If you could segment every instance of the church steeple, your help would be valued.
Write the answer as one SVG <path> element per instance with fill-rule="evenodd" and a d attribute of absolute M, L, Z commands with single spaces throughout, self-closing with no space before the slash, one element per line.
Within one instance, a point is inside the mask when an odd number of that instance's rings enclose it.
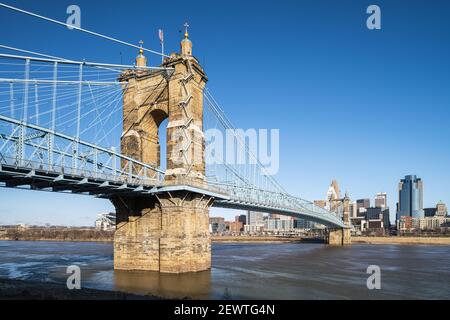
<path fill-rule="evenodd" d="M 184 25 L 185 29 L 184 38 L 181 42 L 181 54 L 184 56 L 189 57 L 187 56 L 192 56 L 192 42 L 188 39 L 189 35 L 188 31 L 189 25 L 187 22 Z"/>

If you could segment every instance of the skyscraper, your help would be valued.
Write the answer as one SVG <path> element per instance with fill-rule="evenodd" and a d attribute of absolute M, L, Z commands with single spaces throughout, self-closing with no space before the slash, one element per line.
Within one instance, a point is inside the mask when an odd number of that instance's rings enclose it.
<path fill-rule="evenodd" d="M 439 216 L 446 217 L 448 213 L 448 211 L 446 205 L 441 201 L 440 200 L 436 206 L 436 215 Z"/>
<path fill-rule="evenodd" d="M 367 199 L 359 199 L 356 201 L 357 211 L 357 215 L 360 216 L 365 216 L 368 207 L 369 209 L 370 205 L 370 199 L 366 198 Z"/>
<path fill-rule="evenodd" d="M 399 201 L 397 205 L 397 220 L 399 220 L 401 216 L 406 216 L 416 218 L 424 218 L 423 201 L 423 183 L 421 179 L 416 177 L 416 175 L 408 175 L 404 177 L 406 178 L 400 180 L 399 187 Z"/>
<path fill-rule="evenodd" d="M 370 207 L 370 199 L 366 198 L 367 199 L 359 199 L 356 201 L 357 205 L 358 210 L 360 208 L 366 208 L 366 209 Z"/>
<path fill-rule="evenodd" d="M 247 214 L 247 221 L 246 221 L 248 225 L 257 226 L 263 226 L 264 224 L 264 216 L 262 212 L 248 211 Z"/>
<path fill-rule="evenodd" d="M 386 208 L 387 206 L 387 194 L 384 192 L 380 192 L 376 194 L 375 199 L 375 207 L 382 208 Z"/>
<path fill-rule="evenodd" d="M 244 226 L 247 222 L 247 216 L 242 214 L 241 215 L 235 216 L 235 221 L 237 222 L 241 222 Z"/>

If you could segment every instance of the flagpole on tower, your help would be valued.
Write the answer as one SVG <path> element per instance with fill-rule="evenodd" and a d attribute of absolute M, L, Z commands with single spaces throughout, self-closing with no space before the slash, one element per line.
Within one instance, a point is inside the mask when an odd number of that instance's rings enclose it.
<path fill-rule="evenodd" d="M 161 46 L 161 50 L 162 56 L 161 55 L 162 63 L 164 63 L 164 37 L 163 30 L 161 29 L 159 29 L 158 33 L 160 41 Z"/>

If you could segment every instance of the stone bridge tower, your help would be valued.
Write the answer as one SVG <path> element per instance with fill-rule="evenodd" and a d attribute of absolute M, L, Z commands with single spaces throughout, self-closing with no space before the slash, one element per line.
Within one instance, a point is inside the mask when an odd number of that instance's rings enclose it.
<path fill-rule="evenodd" d="M 347 245 L 351 244 L 350 221 L 350 199 L 347 194 L 342 200 L 343 208 L 343 221 L 347 228 L 328 228 L 327 243 L 331 245 Z"/>
<path fill-rule="evenodd" d="M 125 83 L 123 91 L 123 133 L 121 139 L 121 152 L 133 158 L 159 167 L 161 163 L 158 129 L 163 120 L 168 119 L 166 142 L 167 166 L 161 193 L 146 197 L 130 196 L 123 197 L 117 196 L 111 199 L 116 209 L 117 224 L 114 242 L 114 268 L 124 270 L 146 270 L 173 273 L 191 272 L 209 269 L 211 265 L 211 250 L 209 230 L 209 208 L 213 200 L 211 196 L 204 192 L 206 188 L 205 175 L 203 121 L 203 90 L 207 80 L 206 74 L 192 53 L 192 45 L 186 28 L 185 36 L 181 43 L 181 53 L 173 53 L 169 58 L 165 58 L 163 65 L 166 69 L 158 70 L 137 69 L 127 70 L 121 75 L 120 80 Z M 136 66 L 146 66 L 147 61 L 141 49 L 136 61 Z"/>

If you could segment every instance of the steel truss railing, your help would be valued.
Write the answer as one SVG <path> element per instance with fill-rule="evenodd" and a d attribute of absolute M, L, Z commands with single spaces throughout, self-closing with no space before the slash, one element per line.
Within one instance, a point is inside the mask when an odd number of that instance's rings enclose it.
<path fill-rule="evenodd" d="M 79 176 L 96 179 L 151 186 L 160 185 L 164 177 L 164 171 L 121 154 L 112 149 L 107 149 L 52 130 L 0 115 L 0 164 L 19 168 L 39 170 L 54 173 Z"/>
<path fill-rule="evenodd" d="M 346 227 L 342 220 L 342 215 L 340 212 L 334 213 L 318 206 L 313 203 L 297 197 L 284 193 L 270 191 L 247 187 L 243 187 L 229 184 L 213 183 L 209 183 L 222 190 L 222 193 L 229 194 L 230 200 L 220 200 L 215 202 L 214 206 L 219 207 L 226 207 L 238 209 L 251 209 L 263 211 L 277 212 L 288 215 L 297 216 L 311 219 L 326 225 Z"/>

